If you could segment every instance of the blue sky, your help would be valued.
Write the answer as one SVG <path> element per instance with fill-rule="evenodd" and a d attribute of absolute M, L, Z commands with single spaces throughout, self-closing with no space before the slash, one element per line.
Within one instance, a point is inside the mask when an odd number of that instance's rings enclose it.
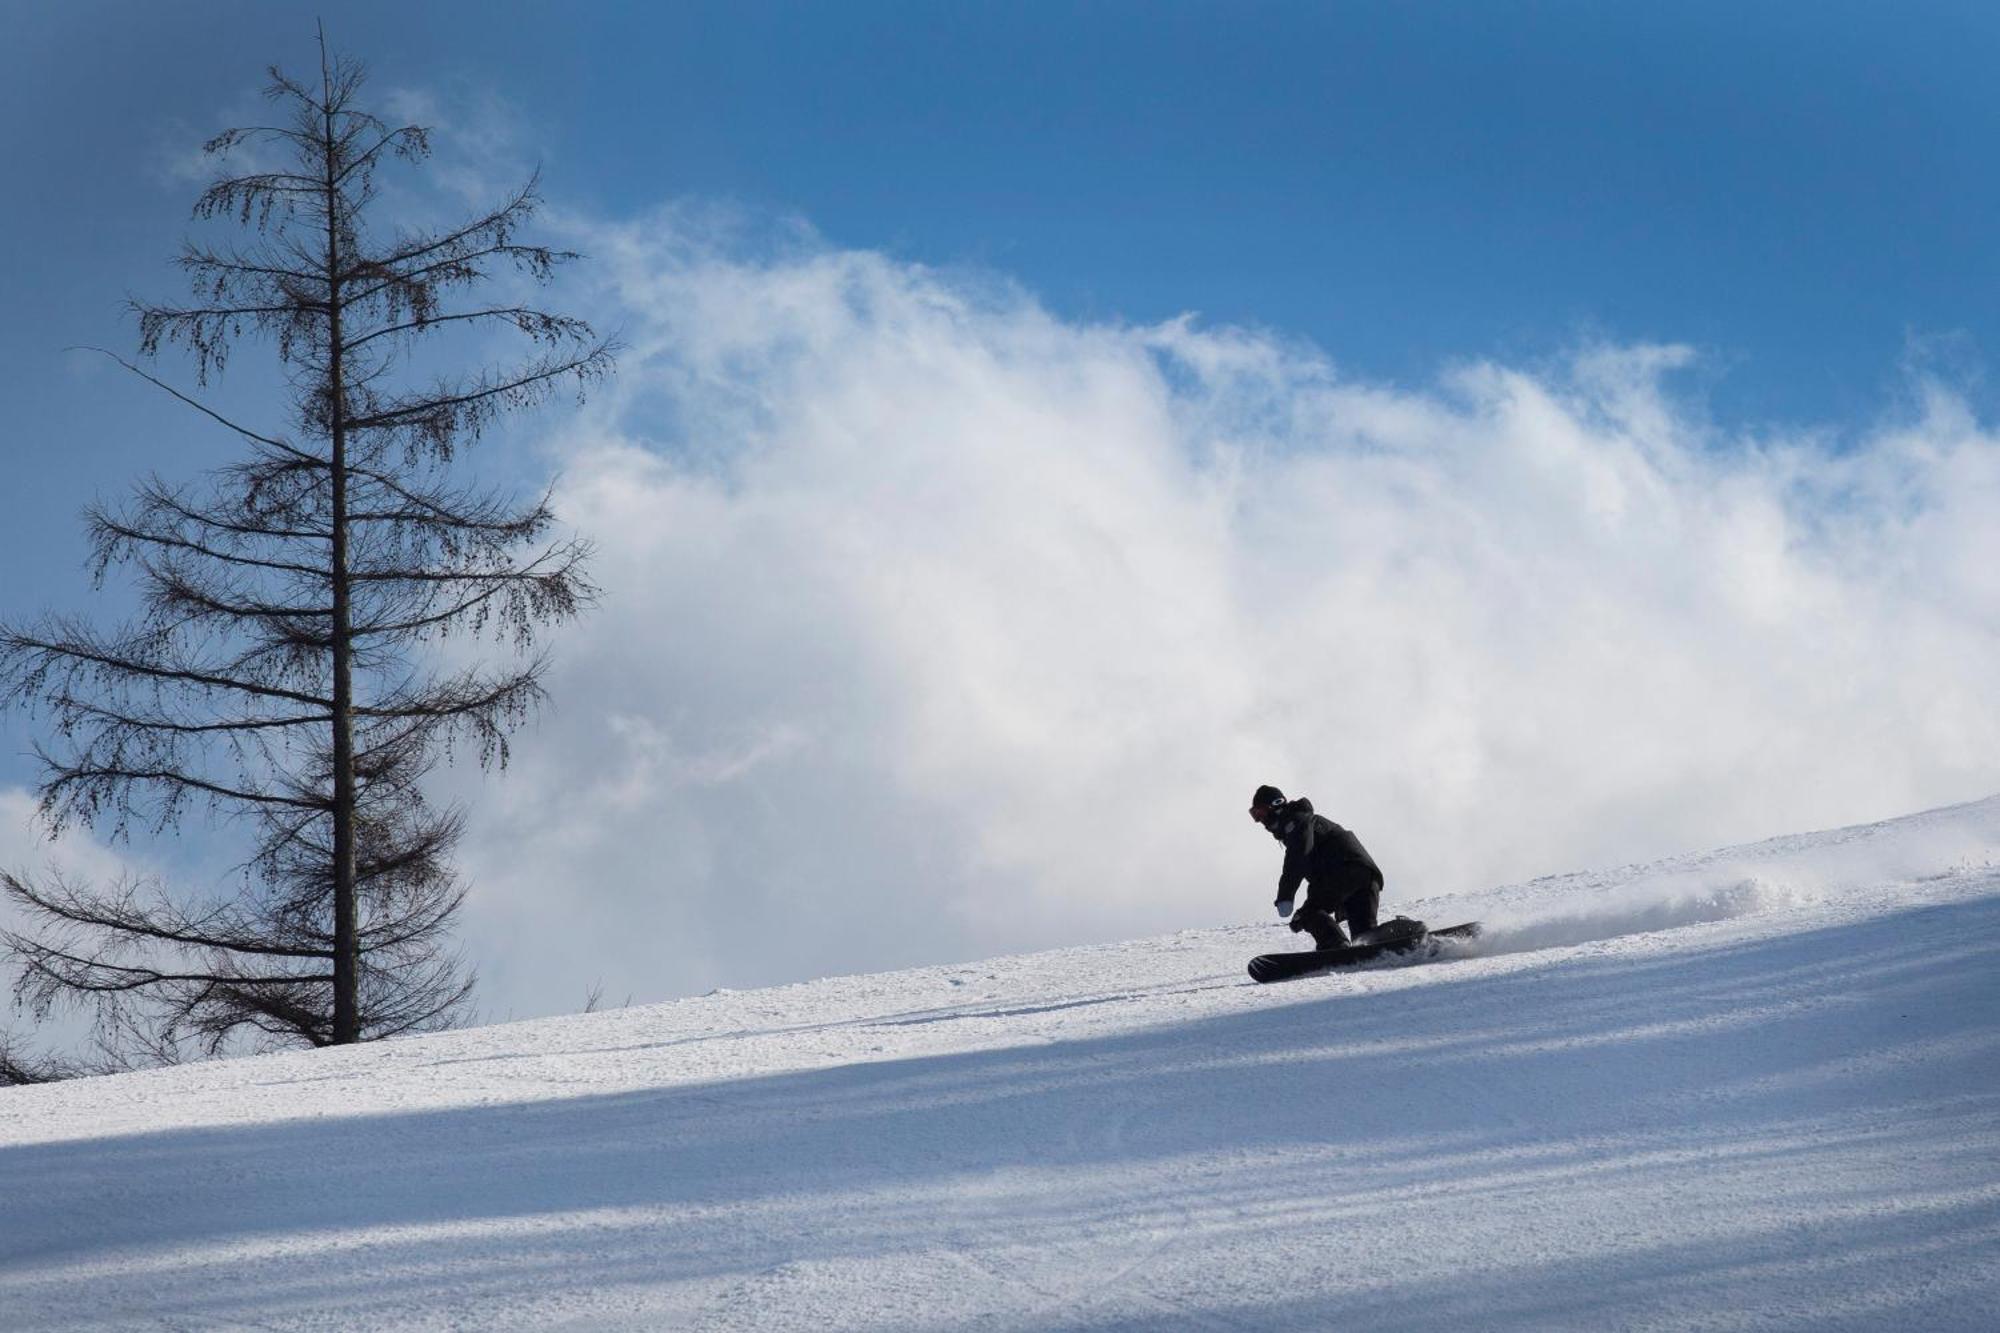
<path fill-rule="evenodd" d="M 733 956 L 727 920 L 662 918 L 658 933 L 694 941 L 663 985 L 715 984 L 1135 933 L 1130 885 L 1085 901 L 1048 869 L 1092 855 L 1073 795 L 1151 773 L 1186 830 L 1220 810 L 1216 843 L 1182 850 L 1169 924 L 1209 921 L 1244 778 L 1335 786 L 1369 754 L 1388 778 L 1352 799 L 1403 842 L 1412 877 L 1442 888 L 1900 811 L 1991 791 L 1992 536 L 1982 508 L 1997 476 L 1986 365 L 2000 339 L 2000 10 L 1977 4 L 732 4 L 359 3 L 322 7 L 336 46 L 369 62 L 375 90 L 422 92 L 476 136 L 471 155 L 503 182 L 539 160 L 551 209 L 592 254 L 597 318 L 635 337 L 618 390 L 557 443 L 618 592 L 574 659 L 584 678 L 510 803 L 513 862 L 581 855 L 610 883 L 645 841 L 731 894 L 759 870 L 729 860 L 772 832 L 733 786 L 749 771 L 858 839 L 848 891 L 908 918 L 929 884 L 957 885 L 954 924 L 885 943 L 815 921 L 824 949 Z M 150 468 L 183 477 L 227 455 L 228 440 L 68 346 L 133 347 L 125 296 L 177 296 L 172 257 L 198 185 L 184 166 L 206 136 L 255 114 L 265 65 L 310 66 L 316 6 L 288 3 L 70 4 L 0 9 L 0 146 L 10 205 L 0 212 L 1 616 L 83 604 L 79 508 Z M 1334 617 L 1367 621 L 1383 650 L 1344 666 L 1343 696 L 1287 732 L 1271 692 L 1299 658 L 1283 608 L 1243 568 L 1299 570 Z M 858 514 L 871 538 L 909 543 L 822 591 L 811 635 L 761 606 L 717 604 L 718 577 L 809 584 L 854 554 Z M 821 238 L 797 253 L 687 260 L 685 204 L 721 204 L 773 232 L 796 218 Z M 643 462 L 691 364 L 716 372 L 670 417 L 746 467 L 725 496 Z M 524 843 L 540 794 L 578 791 L 611 773 L 636 822 Z M 985 794 L 1003 835 L 934 817 L 897 783 L 922 771 Z M 1152 692 L 1181 718 L 1185 755 L 1131 748 L 1168 722 L 1097 733 L 1106 700 Z M 921 520 L 955 508 L 912 480 L 960 464 L 983 476 L 993 507 L 932 533 Z M 955 748 L 941 751 L 929 702 L 1003 662 Z M 24 725 L 0 721 L 0 793 L 33 780 Z M 1049 900 L 1012 923 L 980 916 L 1008 875 Z M 741 401 L 769 404 L 769 471 L 732 431 Z M 1168 456 L 1225 457 L 1269 426 L 1274 459 L 1177 469 Z M 1310 657 L 1337 665 L 1354 641 L 1296 625 Z M 1079 561 L 1101 570 L 1103 606 L 1064 581 Z M 217 391 L 257 403 L 254 357 Z M 1133 600 L 1199 615 L 1124 625 Z M 909 570 L 957 571 L 934 606 Z M 1223 521 L 1210 490 L 1225 473 L 1243 487 Z M 501 916 L 491 938 L 564 928 Z M 949 651 L 914 631 L 962 616 Z M 692 621 L 716 660 L 680 657 Z M 1750 456 L 1771 440 L 1814 441 L 1808 452 Z"/>
<path fill-rule="evenodd" d="M 2000 14 L 1981 4 L 1607 4 L 549 5 L 343 4 L 326 12 L 336 42 L 370 60 L 379 86 L 476 86 L 507 99 L 559 199 L 619 214 L 677 195 L 718 196 L 805 217 L 834 240 L 932 262 L 986 264 L 1022 280 L 1059 310 L 1151 320 L 1188 309 L 1310 338 L 1357 372 L 1421 381 L 1452 357 L 1547 354 L 1583 334 L 1693 342 L 1720 358 L 1715 401 L 1729 415 L 1836 419 L 1872 409 L 1912 339 L 1964 334 L 1981 351 L 1995 336 L 2000 100 L 1989 74 L 2000 49 Z M 100 339 L 120 332 L 103 312 L 126 287 L 158 288 L 186 191 L 146 171 L 148 160 L 225 122 L 269 61 L 308 61 L 313 6 L 286 4 L 118 5 L 13 5 L 5 61 L 6 156 L 20 200 L 6 220 L 10 254 L 37 256 L 7 278 L 11 301 L 62 301 Z M 34 346 L 9 335 L 10 375 Z"/>

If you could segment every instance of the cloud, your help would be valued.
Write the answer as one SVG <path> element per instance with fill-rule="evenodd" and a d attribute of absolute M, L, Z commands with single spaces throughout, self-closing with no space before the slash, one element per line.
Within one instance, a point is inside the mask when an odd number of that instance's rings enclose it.
<path fill-rule="evenodd" d="M 47 836 L 38 815 L 36 795 L 19 787 L 0 787 L 0 867 L 18 874 L 35 875 L 51 869 L 78 881 L 105 883 L 134 872 L 134 865 L 128 858 L 85 833 L 73 832 L 56 841 Z M 0 896 L 0 924 L 9 924 L 17 919 L 6 914 L 15 910 Z"/>
<path fill-rule="evenodd" d="M 516 107 L 495 88 L 475 79 L 457 78 L 443 84 L 380 87 L 378 113 L 390 127 L 414 125 L 428 131 L 431 154 L 420 178 L 394 171 L 382 173 L 381 187 L 394 192 L 394 213 L 405 220 L 467 209 L 482 212 L 498 205 L 534 174 L 536 158 L 547 159 L 553 146 L 538 142 Z"/>
<path fill-rule="evenodd" d="M 681 209 L 588 234 L 604 321 L 630 344 L 617 385 L 561 434 L 561 512 L 598 542 L 604 609 L 559 640 L 554 707 L 501 779 L 480 781 L 466 864 L 478 883 L 469 931 L 494 1016 L 577 1007 L 589 982 L 638 999 L 1262 917 L 1277 874 L 1277 849 L 1242 813 L 1258 782 L 1307 793 L 1378 853 L 1395 900 L 1898 812 L 1993 791 L 2000 738 L 1989 683 L 2000 676 L 2000 445 L 1944 387 L 1917 382 L 1909 409 L 1864 431 L 1721 433 L 1672 387 L 1696 354 L 1679 346 L 1590 347 L 1556 370 L 1467 363 L 1421 389 L 1356 382 L 1306 344 L 1187 319 L 1149 326 L 1063 320 L 1009 283 L 826 246 L 798 227 L 759 240 L 712 213 Z"/>

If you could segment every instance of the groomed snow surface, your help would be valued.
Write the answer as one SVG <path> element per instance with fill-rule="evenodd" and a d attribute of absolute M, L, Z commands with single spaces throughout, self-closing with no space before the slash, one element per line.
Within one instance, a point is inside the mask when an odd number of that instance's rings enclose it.
<path fill-rule="evenodd" d="M 1296 942 L 1274 922 L 886 975 L 845 978 L 318 1053 L 294 1053 L 0 1092 L 0 1328 L 29 1329 L 1382 1329 L 1633 1328 L 1990 1329 L 2000 1326 L 2000 798 L 1887 823 L 1393 907 L 1432 921 L 1487 920 L 1485 939 L 1426 965 L 1389 964 L 1262 988 L 1244 979 L 1247 957 Z"/>

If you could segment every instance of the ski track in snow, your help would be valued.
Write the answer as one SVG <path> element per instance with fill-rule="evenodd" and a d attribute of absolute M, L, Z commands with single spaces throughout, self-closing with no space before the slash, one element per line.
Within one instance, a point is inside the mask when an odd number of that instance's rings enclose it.
<path fill-rule="evenodd" d="M 1994 1328 L 2000 1295 L 2000 797 L 1875 825 L 1390 907 L 1441 924 L 1477 917 L 1489 930 L 1421 967 L 1391 962 L 1263 988 L 1246 982 L 1243 963 L 1294 938 L 1267 924 L 752 991 L 323 1052 L 299 1052 L 0 1092 L 0 1329 L 1097 1329 Z"/>

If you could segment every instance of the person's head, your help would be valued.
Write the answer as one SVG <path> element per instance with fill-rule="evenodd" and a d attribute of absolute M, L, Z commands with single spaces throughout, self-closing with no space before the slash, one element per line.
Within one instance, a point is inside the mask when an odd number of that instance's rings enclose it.
<path fill-rule="evenodd" d="M 1250 816 L 1258 823 L 1268 825 L 1273 817 L 1285 806 L 1286 799 L 1280 789 L 1267 784 L 1258 787 L 1253 796 L 1249 811 Z"/>

